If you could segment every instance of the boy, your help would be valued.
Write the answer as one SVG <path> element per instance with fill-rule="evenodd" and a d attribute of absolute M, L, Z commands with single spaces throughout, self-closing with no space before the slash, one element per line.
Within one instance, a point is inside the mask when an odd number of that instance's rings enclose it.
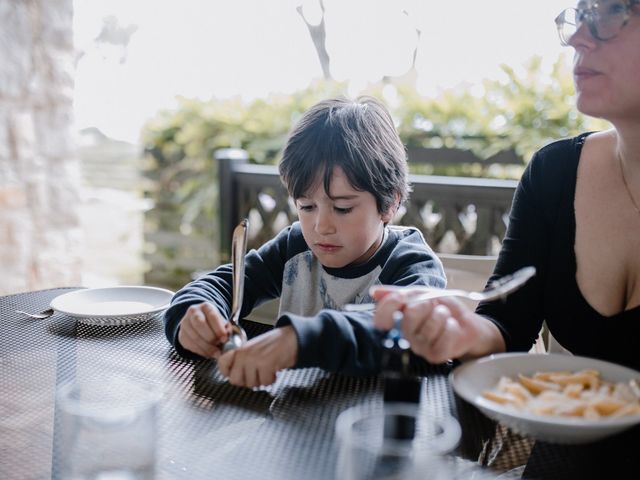
<path fill-rule="evenodd" d="M 241 317 L 247 316 L 256 305 L 273 298 L 280 298 L 279 314 L 274 329 L 251 340 L 238 349 L 222 354 L 221 346 L 228 338 L 227 320 L 231 312 L 231 265 L 225 265 L 191 283 L 176 293 L 165 316 L 166 335 L 180 355 L 190 358 L 216 358 L 221 372 L 232 384 L 252 387 L 274 383 L 278 370 L 287 368 L 319 367 L 331 371 L 353 374 L 371 374 L 380 371 L 382 333 L 372 327 L 373 312 L 342 312 L 344 304 L 370 302 L 369 288 L 375 284 L 396 285 L 425 285 L 441 288 L 446 284 L 442 265 L 417 229 L 386 226 L 408 196 L 409 188 L 405 149 L 384 106 L 373 98 L 362 98 L 355 101 L 338 98 L 320 102 L 306 112 L 289 135 L 279 166 L 280 175 L 295 203 L 299 219 L 257 250 L 252 250 L 246 255 L 244 293 Z"/>

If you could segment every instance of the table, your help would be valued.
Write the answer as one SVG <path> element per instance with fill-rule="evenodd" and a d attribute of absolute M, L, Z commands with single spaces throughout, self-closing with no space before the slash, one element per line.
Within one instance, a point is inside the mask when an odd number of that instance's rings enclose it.
<path fill-rule="evenodd" d="M 46 309 L 53 298 L 72 289 L 54 289 L 0 297 L 0 479 L 32 479 L 59 478 L 58 465 L 55 392 L 58 387 L 74 377 L 97 378 L 119 371 L 162 384 L 164 392 L 160 410 L 157 468 L 157 478 L 292 479 L 334 479 L 337 453 L 334 431 L 335 420 L 340 412 L 355 404 L 383 402 L 383 377 L 352 377 L 311 369 L 281 371 L 275 384 L 257 390 L 230 386 L 220 375 L 213 361 L 188 361 L 177 356 L 165 338 L 161 318 L 126 326 L 89 326 L 58 312 L 46 320 L 36 320 L 17 314 L 15 310 L 38 312 Z M 452 413 L 458 417 L 463 429 L 463 437 L 455 457 L 453 478 L 488 478 L 490 471 L 463 460 L 476 458 L 482 443 L 491 436 L 495 424 L 453 395 L 448 380 L 451 366 L 424 366 L 421 375 L 421 405 L 431 414 L 440 415 Z M 574 473 L 572 462 L 589 447 L 558 447 L 541 444 L 526 469 L 526 478 L 558 478 Z M 244 320 L 243 325 L 251 337 L 272 327 Z"/>

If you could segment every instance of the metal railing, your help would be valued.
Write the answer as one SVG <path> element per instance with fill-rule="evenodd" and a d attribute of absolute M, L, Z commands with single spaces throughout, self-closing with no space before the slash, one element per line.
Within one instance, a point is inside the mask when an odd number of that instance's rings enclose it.
<path fill-rule="evenodd" d="M 488 255 L 495 255 L 506 230 L 507 219 L 517 182 L 513 180 L 503 180 L 478 178 L 425 175 L 409 175 L 413 190 L 408 202 L 401 208 L 392 223 L 415 226 L 423 232 L 427 241 L 436 252 Z M 216 150 L 215 158 L 218 163 L 218 176 L 220 183 L 220 252 L 222 261 L 229 261 L 231 232 L 241 218 L 248 217 L 250 221 L 249 248 L 255 248 L 271 238 L 282 228 L 296 220 L 297 215 L 285 189 L 280 180 L 276 166 L 250 164 L 246 151 L 235 149 Z M 467 151 L 448 149 L 441 151 L 437 149 L 409 149 L 409 162 L 444 164 L 458 163 L 479 160 Z M 501 152 L 495 156 L 498 163 L 523 163 L 511 152 Z"/>

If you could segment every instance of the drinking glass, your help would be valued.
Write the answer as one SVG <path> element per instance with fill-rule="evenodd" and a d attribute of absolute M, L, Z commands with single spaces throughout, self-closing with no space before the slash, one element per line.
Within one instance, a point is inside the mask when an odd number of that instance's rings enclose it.
<path fill-rule="evenodd" d="M 142 380 L 118 376 L 101 380 L 75 381 L 62 385 L 57 394 L 57 405 L 59 416 L 59 453 L 60 477 L 65 479 L 120 480 L 149 480 L 154 478 L 157 435 L 157 406 L 162 395 L 158 385 Z"/>
<path fill-rule="evenodd" d="M 452 416 L 434 416 L 421 411 L 419 404 L 399 403 L 388 403 L 378 408 L 363 405 L 355 406 L 341 413 L 336 422 L 336 431 L 338 446 L 337 478 L 341 480 L 402 479 L 444 480 L 448 478 L 448 463 L 444 455 L 452 451 L 458 444 L 461 432 L 458 422 Z"/>

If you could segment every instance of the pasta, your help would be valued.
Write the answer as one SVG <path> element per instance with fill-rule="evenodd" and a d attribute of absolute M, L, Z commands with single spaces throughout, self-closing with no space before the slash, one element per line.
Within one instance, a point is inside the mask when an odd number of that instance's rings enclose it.
<path fill-rule="evenodd" d="M 640 414 L 640 386 L 637 380 L 633 379 L 627 382 L 608 382 L 603 380 L 598 370 L 586 369 L 575 372 L 564 371 L 538 372 L 531 376 L 519 375 L 517 380 L 507 377 L 502 377 L 494 389 L 483 391 L 483 397 L 499 404 L 512 407 L 518 410 L 535 414 L 585 418 L 590 420 Z"/>

